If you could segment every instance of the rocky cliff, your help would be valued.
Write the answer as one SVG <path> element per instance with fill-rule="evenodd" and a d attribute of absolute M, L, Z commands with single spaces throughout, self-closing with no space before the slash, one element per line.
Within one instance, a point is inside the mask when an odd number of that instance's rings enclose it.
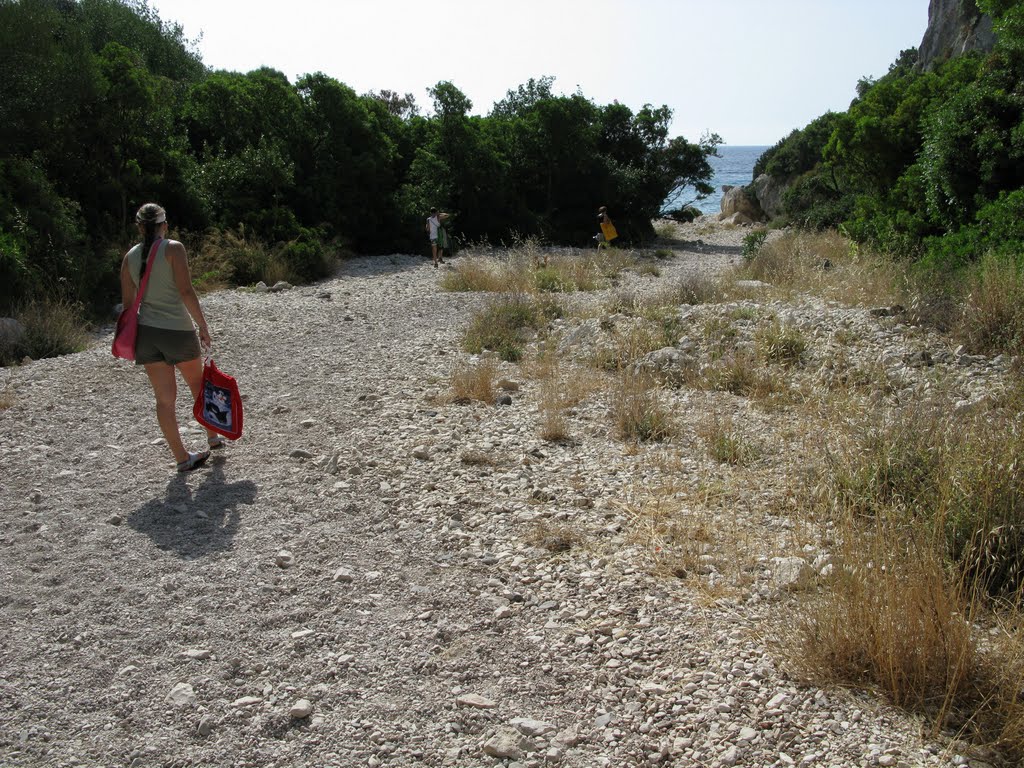
<path fill-rule="evenodd" d="M 929 0 L 929 23 L 919 47 L 918 67 L 927 70 L 942 61 L 974 50 L 990 51 L 996 42 L 991 18 L 980 11 L 973 0 Z"/>

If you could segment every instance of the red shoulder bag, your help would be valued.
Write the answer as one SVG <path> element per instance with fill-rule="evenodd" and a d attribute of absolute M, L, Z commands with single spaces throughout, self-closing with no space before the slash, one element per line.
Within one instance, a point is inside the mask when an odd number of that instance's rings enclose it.
<path fill-rule="evenodd" d="M 162 239 L 157 237 L 150 251 L 145 270 L 140 279 L 139 287 L 132 306 L 123 308 L 118 318 L 114 338 L 112 344 L 112 354 L 116 357 L 131 361 L 135 361 L 135 353 L 138 330 L 138 315 L 141 302 L 147 286 L 149 277 L 158 247 Z"/>

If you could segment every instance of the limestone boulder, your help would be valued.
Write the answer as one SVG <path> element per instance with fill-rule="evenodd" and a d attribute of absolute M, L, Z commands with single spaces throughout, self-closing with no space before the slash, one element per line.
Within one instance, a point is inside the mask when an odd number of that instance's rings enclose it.
<path fill-rule="evenodd" d="M 720 221 L 726 224 L 741 225 L 750 225 L 754 223 L 754 220 L 749 216 L 739 211 L 737 211 L 729 215 L 723 214 L 720 215 Z"/>
<path fill-rule="evenodd" d="M 721 203 L 721 212 L 719 216 L 719 221 L 727 221 L 735 214 L 741 214 L 751 222 L 764 220 L 764 213 L 753 194 L 748 192 L 747 188 L 738 186 L 723 186 L 723 195 Z"/>
<path fill-rule="evenodd" d="M 783 196 L 787 188 L 786 184 L 768 174 L 760 174 L 751 185 L 751 190 L 764 214 L 772 220 L 783 214 Z"/>

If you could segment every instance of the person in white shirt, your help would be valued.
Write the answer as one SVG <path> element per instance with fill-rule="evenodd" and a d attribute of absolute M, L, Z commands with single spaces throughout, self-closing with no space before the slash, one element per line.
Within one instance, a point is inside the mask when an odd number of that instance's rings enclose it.
<path fill-rule="evenodd" d="M 441 223 L 445 221 L 449 218 L 449 214 L 443 212 L 439 212 L 436 207 L 432 207 L 426 223 L 426 230 L 429 236 L 432 252 L 433 265 L 436 269 L 439 263 L 444 263 L 443 256 L 444 249 L 446 246 L 446 241 L 439 242 L 439 237 L 443 236 L 441 229 Z"/>

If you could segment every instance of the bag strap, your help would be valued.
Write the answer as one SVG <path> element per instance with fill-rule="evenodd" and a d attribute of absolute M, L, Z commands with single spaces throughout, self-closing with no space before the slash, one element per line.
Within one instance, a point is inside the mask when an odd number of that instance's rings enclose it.
<path fill-rule="evenodd" d="M 146 268 L 140 279 L 139 288 L 133 306 L 136 315 L 139 308 L 146 289 L 158 248 L 164 238 L 157 238 L 153 244 L 146 264 Z"/>

